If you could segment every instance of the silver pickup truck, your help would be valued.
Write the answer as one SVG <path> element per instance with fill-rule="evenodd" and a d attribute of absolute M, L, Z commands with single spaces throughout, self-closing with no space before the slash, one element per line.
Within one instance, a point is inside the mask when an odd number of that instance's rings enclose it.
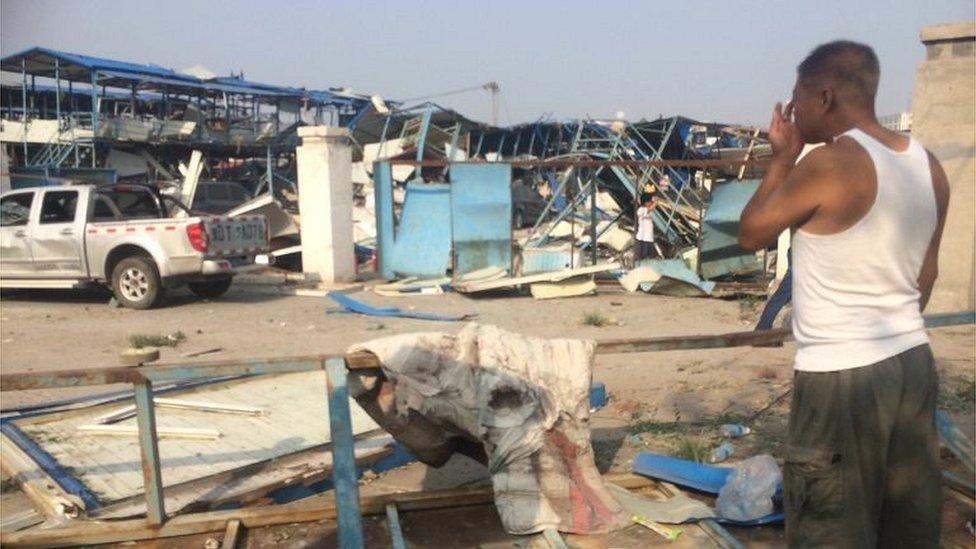
<path fill-rule="evenodd" d="M 228 290 L 234 274 L 263 267 L 268 263 L 269 238 L 266 219 L 259 215 L 230 217 L 194 216 L 178 201 L 160 194 L 153 188 L 140 185 L 116 185 L 105 188 L 87 184 L 10 191 L 0 196 L 0 288 L 71 288 L 93 283 L 108 284 L 121 305 L 136 309 L 147 309 L 160 304 L 166 289 L 186 285 L 199 297 L 216 298 Z"/>

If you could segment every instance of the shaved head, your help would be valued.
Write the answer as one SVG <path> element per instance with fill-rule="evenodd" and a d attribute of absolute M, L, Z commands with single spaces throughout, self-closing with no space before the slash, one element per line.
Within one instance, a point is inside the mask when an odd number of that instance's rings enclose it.
<path fill-rule="evenodd" d="M 858 107 L 873 108 L 880 77 L 879 61 L 873 49 L 866 45 L 850 41 L 841 40 L 823 44 L 814 49 L 797 67 L 798 81 L 803 84 L 831 84 L 836 89 L 840 100 Z"/>

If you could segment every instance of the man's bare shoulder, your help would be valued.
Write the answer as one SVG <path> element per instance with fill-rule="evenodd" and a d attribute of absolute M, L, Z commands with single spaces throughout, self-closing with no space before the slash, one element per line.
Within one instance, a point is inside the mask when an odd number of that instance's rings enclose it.
<path fill-rule="evenodd" d="M 803 186 L 812 183 L 821 183 L 827 180 L 836 180 L 838 174 L 843 173 L 843 167 L 851 161 L 856 153 L 847 143 L 839 143 L 835 141 L 815 148 L 806 153 L 796 165 L 790 178 L 795 185 Z"/>

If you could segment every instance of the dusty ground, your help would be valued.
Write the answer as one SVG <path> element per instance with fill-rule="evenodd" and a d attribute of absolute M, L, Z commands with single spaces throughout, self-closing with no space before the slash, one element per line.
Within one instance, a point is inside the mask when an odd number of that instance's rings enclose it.
<path fill-rule="evenodd" d="M 334 305 L 325 298 L 281 297 L 235 288 L 219 301 L 201 301 L 182 291 L 172 295 L 164 308 L 147 312 L 109 308 L 107 294 L 96 292 L 5 292 L 0 303 L 0 367 L 3 373 L 114 366 L 130 335 L 184 333 L 187 339 L 175 348 L 163 348 L 162 361 L 189 361 L 182 354 L 217 347 L 223 351 L 195 360 L 204 360 L 342 352 L 351 344 L 386 335 L 416 331 L 457 331 L 464 324 L 326 313 Z M 593 379 L 606 383 L 611 403 L 593 417 L 594 446 L 601 469 L 626 471 L 637 451 L 649 450 L 687 457 L 702 456 L 719 443 L 718 425 L 738 421 L 751 427 L 755 433 L 736 441 L 734 460 L 765 451 L 779 458 L 788 409 L 793 345 L 776 348 L 739 348 L 714 351 L 686 351 L 598 356 Z M 504 294 L 474 299 L 452 294 L 387 299 L 365 291 L 351 295 L 371 304 L 442 313 L 472 313 L 476 322 L 496 324 L 509 330 L 545 337 L 609 338 L 720 333 L 751 329 L 759 312 L 755 300 L 684 299 L 603 290 L 597 296 L 538 302 L 524 296 Z M 941 404 L 971 438 L 974 434 L 974 331 L 972 326 L 937 329 L 930 332 L 942 379 Z M 415 464 L 374 479 L 364 490 L 415 490 L 424 487 L 447 487 L 484 477 L 484 471 L 473 465 L 456 464 L 449 471 L 437 471 Z M 973 538 L 964 525 L 972 516 L 972 508 L 947 497 L 944 533 L 948 545 L 972 546 Z M 263 532 L 261 539 L 283 546 L 298 547 L 329 539 L 330 525 L 320 525 L 318 533 L 296 536 Z M 3 409 L 77 394 L 90 390 L 2 394 Z M 733 531 L 751 546 L 782 546 L 782 529 L 770 528 Z M 438 546 L 423 542 L 435 534 L 411 518 L 406 526 L 408 541 L 417 546 Z M 583 317 L 590 312 L 607 322 L 601 327 L 583 324 Z M 944 466 L 962 472 L 953 458 L 947 456 Z M 498 546 L 513 546 L 503 540 L 490 539 Z"/>

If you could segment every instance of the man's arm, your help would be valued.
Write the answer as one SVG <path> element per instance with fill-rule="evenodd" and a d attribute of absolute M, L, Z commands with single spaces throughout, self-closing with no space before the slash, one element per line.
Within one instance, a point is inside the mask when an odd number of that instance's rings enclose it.
<path fill-rule="evenodd" d="M 784 111 L 778 102 L 774 109 L 769 132 L 769 141 L 773 151 L 773 158 L 760 186 L 743 211 L 740 221 L 739 234 L 739 243 L 742 248 L 752 251 L 767 247 L 785 229 L 810 217 L 819 205 L 818 193 L 812 192 L 813 183 L 821 174 L 827 156 L 819 149 L 807 156 L 798 166 L 793 167 L 804 145 L 798 131 L 791 119 L 793 105 L 789 104 Z"/>
<path fill-rule="evenodd" d="M 930 298 L 933 287 L 938 275 L 938 255 L 945 222 L 949 198 L 949 187 L 947 177 L 940 163 L 932 154 L 928 153 L 933 186 L 937 209 L 937 226 L 929 245 L 918 279 L 918 287 L 921 294 L 920 299 L 920 310 L 924 311 Z"/>
<path fill-rule="evenodd" d="M 808 219 L 815 213 L 824 197 L 825 175 L 829 170 L 830 159 L 826 150 L 818 149 L 809 154 L 795 167 L 789 165 L 787 160 L 773 160 L 760 186 L 744 210 L 740 220 L 738 242 L 743 249 L 753 251 L 765 248 L 775 241 L 783 231 Z"/>

